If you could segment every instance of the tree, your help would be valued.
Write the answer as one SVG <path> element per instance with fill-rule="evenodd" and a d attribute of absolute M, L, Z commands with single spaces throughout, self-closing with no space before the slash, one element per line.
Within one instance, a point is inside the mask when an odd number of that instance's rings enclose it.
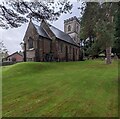
<path fill-rule="evenodd" d="M 89 33 L 87 32 L 92 33 L 94 34 L 91 36 L 95 36 L 93 38 L 97 40 L 98 41 L 93 40 L 93 41 L 89 46 L 88 51 L 92 51 L 92 50 L 100 52 L 99 51 L 100 48 L 102 51 L 106 50 L 106 54 L 105 52 L 107 59 L 107 64 L 110 64 L 111 62 L 111 49 L 113 44 L 114 34 L 114 17 L 116 13 L 117 8 L 117 4 L 115 3 L 106 3 L 108 2 L 100 4 L 98 3 L 97 5 L 93 5 L 96 11 L 96 15 L 93 11 L 94 15 L 92 17 L 93 17 L 95 18 L 91 18 L 91 13 L 91 9 L 89 9 L 93 7 L 88 8 L 90 7 L 87 7 L 86 5 L 86 9 L 87 9 L 84 14 L 88 14 L 86 16 L 86 20 L 88 17 L 89 21 L 88 23 L 85 19 L 82 19 L 84 22 L 83 26 L 87 28 L 88 25 L 88 29 L 83 30 L 83 34 L 87 34 L 86 35 L 86 39 L 90 35 L 85 33 Z M 92 25 L 91 29 L 89 28 L 90 24 L 92 24 Z M 88 41 L 91 42 L 91 40 Z M 91 52 L 93 53 L 95 52 Z M 84 18 L 84 15 L 83 16 Z"/>
<path fill-rule="evenodd" d="M 105 21 L 101 21 L 96 25 L 97 29 L 96 27 L 96 33 L 97 45 L 98 43 L 100 48 L 103 52 L 105 50 L 106 51 L 105 54 L 107 59 L 106 63 L 109 64 L 111 63 L 111 52 L 113 41 L 114 35 L 112 30 L 114 30 L 113 25 L 112 27 L 112 23 L 106 23 Z"/>
<path fill-rule="evenodd" d="M 57 2 L 51 2 L 43 1 L 36 0 L 33 2 L 29 2 L 22 0 L 17 0 L 19 1 L 13 0 L 7 0 L 7 2 L 2 2 L 4 3 L 0 4 L 0 27 L 7 29 L 11 27 L 13 28 L 14 27 L 16 28 L 21 26 L 24 23 L 28 22 L 28 18 L 30 18 L 34 20 L 39 21 L 42 19 L 51 20 L 49 21 L 57 20 L 59 16 L 63 13 L 65 13 L 70 12 L 72 8 L 72 4 L 70 4 L 70 2 L 66 0 L 61 1 Z"/>
<path fill-rule="evenodd" d="M 116 53 L 119 59 L 120 57 L 120 2 L 118 2 L 118 9 L 116 17 L 115 30 L 115 37 L 114 48 Z"/>
<path fill-rule="evenodd" d="M 2 61 L 2 59 L 8 56 L 8 51 L 4 45 L 3 41 L 0 41 L 0 61 Z"/>
<path fill-rule="evenodd" d="M 95 2 L 94 3 L 88 2 L 87 1 L 85 8 L 82 10 L 84 10 L 81 20 L 81 28 L 80 37 L 83 39 L 84 43 L 84 48 L 85 54 L 86 56 L 93 55 L 94 55 L 92 48 L 93 47 L 92 45 L 94 42 L 95 36 L 96 38 L 95 34 L 96 35 L 94 30 L 96 22 L 98 18 L 98 10 L 100 6 L 99 3 Z"/>
<path fill-rule="evenodd" d="M 114 18 L 117 8 L 116 3 L 103 3 L 101 6 L 100 11 L 99 9 L 100 15 L 99 13 L 99 18 L 96 24 L 96 37 L 98 41 L 100 47 L 103 51 L 105 49 L 106 52 L 105 52 L 107 60 L 106 61 L 107 64 L 110 64 L 111 62 L 111 52 L 113 44 L 114 38 L 114 29 L 115 31 L 114 25 L 115 27 L 114 22 Z"/>
<path fill-rule="evenodd" d="M 83 15 L 81 19 L 81 31 L 80 35 L 82 38 L 83 39 L 87 39 L 89 37 L 90 42 L 95 35 L 94 30 L 94 29 L 97 18 L 97 13 L 98 15 L 97 11 L 98 13 L 99 3 L 95 2 L 94 3 L 88 2 L 87 1 L 85 9 L 82 10 L 84 10 Z"/>

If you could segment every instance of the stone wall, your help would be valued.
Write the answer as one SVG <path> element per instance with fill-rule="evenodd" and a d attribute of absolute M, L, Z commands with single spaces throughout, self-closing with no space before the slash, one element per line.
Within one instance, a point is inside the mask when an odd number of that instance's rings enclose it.
<path fill-rule="evenodd" d="M 26 53 L 27 61 L 34 61 L 35 59 L 35 50 L 34 49 L 32 50 L 27 50 Z"/>
<path fill-rule="evenodd" d="M 60 40 L 58 40 L 57 48 L 56 52 L 57 51 L 58 60 L 61 61 L 75 61 L 73 60 L 78 61 L 79 60 L 80 48 L 71 44 L 64 42 Z"/>

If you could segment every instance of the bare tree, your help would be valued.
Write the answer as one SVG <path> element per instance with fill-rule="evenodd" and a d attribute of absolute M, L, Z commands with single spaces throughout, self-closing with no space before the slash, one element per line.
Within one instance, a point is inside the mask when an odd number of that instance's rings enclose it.
<path fill-rule="evenodd" d="M 3 42 L 4 41 L 0 41 L 0 60 L 1 62 L 2 58 L 6 58 L 4 57 L 8 56 L 8 51 L 5 46 Z"/>

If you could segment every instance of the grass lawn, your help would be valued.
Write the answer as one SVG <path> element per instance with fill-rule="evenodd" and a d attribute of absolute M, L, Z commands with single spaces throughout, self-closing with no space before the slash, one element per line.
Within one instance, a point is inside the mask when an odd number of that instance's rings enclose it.
<path fill-rule="evenodd" d="M 113 117 L 118 116 L 118 63 L 114 61 L 112 65 L 104 65 L 104 61 L 96 60 L 92 60 L 94 61 L 89 60 L 89 61 L 74 62 L 46 63 L 37 63 L 33 62 L 25 63 L 19 63 L 11 66 L 3 67 L 3 117 L 9 117 L 7 116 L 18 117 L 39 117 L 43 116 L 48 117 L 54 116 L 55 117 L 84 117 L 82 116 L 91 117 Z"/>

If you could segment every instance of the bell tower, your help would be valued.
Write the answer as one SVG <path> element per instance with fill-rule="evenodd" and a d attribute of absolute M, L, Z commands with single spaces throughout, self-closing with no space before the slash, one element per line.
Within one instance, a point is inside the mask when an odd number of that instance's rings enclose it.
<path fill-rule="evenodd" d="M 71 36 L 71 37 L 75 42 L 79 44 L 80 42 L 80 22 L 76 16 L 73 17 L 66 20 L 64 20 L 64 32 Z"/>

